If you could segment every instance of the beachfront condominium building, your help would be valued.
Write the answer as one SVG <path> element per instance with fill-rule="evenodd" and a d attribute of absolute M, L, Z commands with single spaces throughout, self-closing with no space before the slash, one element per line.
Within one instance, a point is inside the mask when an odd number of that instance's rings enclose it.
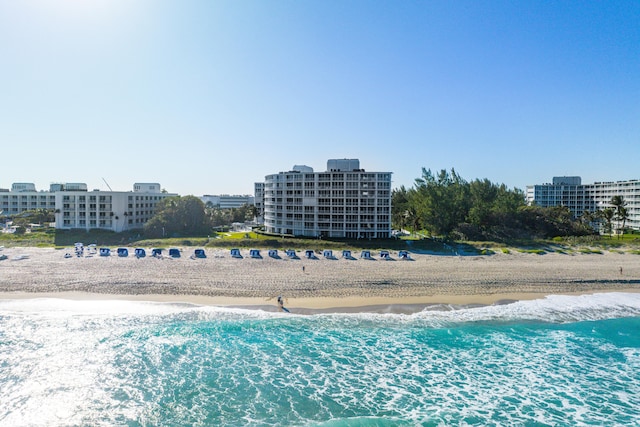
<path fill-rule="evenodd" d="M 134 191 L 124 192 L 95 190 L 87 193 L 85 185 L 84 190 L 65 188 L 54 193 L 56 210 L 55 215 L 57 229 L 104 229 L 116 232 L 142 228 L 155 214 L 156 206 L 160 201 L 167 197 L 177 196 L 177 194 L 163 192 L 159 183 L 134 183 Z"/>
<path fill-rule="evenodd" d="M 582 184 L 579 176 L 564 177 L 553 177 L 552 183 L 527 186 L 526 195 L 527 203 L 544 207 L 561 206 L 566 206 L 576 218 L 586 213 L 592 213 L 612 206 L 610 202 L 613 196 L 622 196 L 625 202 L 629 218 L 624 226 L 636 230 L 640 230 L 640 180 L 635 180 L 611 182 L 596 182 L 592 184 Z"/>
<path fill-rule="evenodd" d="M 367 172 L 359 167 L 359 159 L 329 159 L 326 172 L 314 172 L 312 168 L 307 166 L 296 166 L 290 171 L 265 176 L 263 200 L 265 231 L 269 233 L 295 236 L 364 239 L 391 237 L 391 172 Z"/>
<path fill-rule="evenodd" d="M 0 215 L 9 217 L 18 215 L 28 210 L 45 209 L 55 211 L 55 228 L 60 229 L 105 229 L 117 232 L 134 229 L 140 229 L 154 214 L 157 203 L 164 198 L 178 195 L 163 192 L 159 183 L 135 183 L 133 191 L 125 192 L 93 190 L 89 192 L 85 183 L 52 183 L 48 191 L 37 191 L 34 183 L 14 183 L 10 189 L 0 189 Z"/>
<path fill-rule="evenodd" d="M 257 214 L 256 221 L 259 225 L 264 223 L 264 182 L 255 182 L 254 185 L 254 205 L 256 209 Z"/>
<path fill-rule="evenodd" d="M 228 195 L 224 194 L 222 195 L 205 195 L 199 198 L 205 203 L 205 205 L 218 208 L 223 209 L 239 208 L 245 205 L 254 205 L 254 197 L 250 195 Z"/>
<path fill-rule="evenodd" d="M 18 215 L 24 211 L 42 209 L 55 210 L 55 194 L 51 191 L 37 191 L 34 183 L 13 183 L 11 189 L 0 189 L 0 215 L 5 216 L 13 216 Z"/>

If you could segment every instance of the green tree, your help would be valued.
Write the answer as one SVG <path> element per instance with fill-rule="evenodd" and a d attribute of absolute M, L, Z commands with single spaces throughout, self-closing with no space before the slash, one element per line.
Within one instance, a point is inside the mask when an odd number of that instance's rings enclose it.
<path fill-rule="evenodd" d="M 34 223 L 42 225 L 48 223 L 55 221 L 54 209 L 50 209 L 38 208 L 39 209 L 29 210 L 25 211 L 20 214 L 19 213 L 19 217 L 28 220 L 29 223 Z"/>
<path fill-rule="evenodd" d="M 627 204 L 622 195 L 613 196 L 610 202 L 614 209 L 614 214 L 613 219 L 618 222 L 618 230 L 620 230 L 621 235 L 618 235 L 620 239 L 624 233 L 626 222 L 629 218 L 629 214 L 626 208 Z"/>
<path fill-rule="evenodd" d="M 407 190 L 403 185 L 398 189 L 394 189 L 391 194 L 392 216 L 392 227 L 396 229 L 403 230 L 407 224 L 407 210 L 409 206 L 409 195 Z"/>
<path fill-rule="evenodd" d="M 494 204 L 497 197 L 498 190 L 496 186 L 487 179 L 482 180 L 475 180 L 470 183 L 469 190 L 471 201 L 471 205 L 467 217 L 467 221 L 472 224 L 481 227 L 485 227 L 491 225 L 491 219 L 494 208 Z"/>
<path fill-rule="evenodd" d="M 404 215 L 406 219 L 407 224 L 411 226 L 413 234 L 417 235 L 418 232 L 421 228 L 421 220 L 420 215 L 417 210 L 413 206 L 409 206 L 405 212 Z"/>
<path fill-rule="evenodd" d="M 447 235 L 454 229 L 456 225 L 463 222 L 467 216 L 470 204 L 468 184 L 452 169 L 450 173 L 442 169 L 436 176 L 429 170 L 423 168 L 421 178 L 416 179 L 416 198 L 413 204 L 421 217 L 423 225 L 429 230 L 430 234 L 441 235 Z"/>
<path fill-rule="evenodd" d="M 198 198 L 194 196 L 175 196 L 164 199 L 158 203 L 155 215 L 145 224 L 144 229 L 146 235 L 150 237 L 180 236 L 199 235 L 210 233 L 211 225 L 210 217 L 206 215 L 204 203 Z"/>
<path fill-rule="evenodd" d="M 524 194 L 521 190 L 508 188 L 503 184 L 497 185 L 485 179 L 468 182 L 458 175 L 454 169 L 449 172 L 442 169 L 437 175 L 422 167 L 422 176 L 416 180 L 412 188 L 395 190 L 392 194 L 392 221 L 397 226 L 412 225 L 413 230 L 424 229 L 431 235 L 456 236 L 463 239 L 481 239 L 502 240 L 516 238 L 546 238 L 560 236 L 593 234 L 593 228 L 574 219 L 568 208 L 561 206 L 545 208 L 538 206 L 526 206 Z"/>
<path fill-rule="evenodd" d="M 615 216 L 615 210 L 609 207 L 599 211 L 599 215 L 604 222 L 604 232 L 608 234 L 611 237 L 613 229 L 612 223 Z"/>
<path fill-rule="evenodd" d="M 260 209 L 255 205 L 248 205 L 248 220 L 253 221 L 255 221 L 261 214 Z"/>
<path fill-rule="evenodd" d="M 40 208 L 38 209 L 28 210 L 24 211 L 17 215 L 13 218 L 14 224 L 23 227 L 24 229 L 29 228 L 30 224 L 37 224 L 44 225 L 50 223 L 55 222 L 55 215 L 53 209 L 46 209 Z"/>

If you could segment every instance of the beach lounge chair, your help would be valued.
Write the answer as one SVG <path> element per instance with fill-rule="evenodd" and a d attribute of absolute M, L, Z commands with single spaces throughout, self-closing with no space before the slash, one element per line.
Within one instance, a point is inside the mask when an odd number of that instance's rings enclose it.
<path fill-rule="evenodd" d="M 384 250 L 380 252 L 380 257 L 385 260 L 389 260 L 391 259 L 389 251 Z"/>
<path fill-rule="evenodd" d="M 128 257 L 128 249 L 126 248 L 118 248 L 117 251 L 117 255 L 120 257 Z"/>
<path fill-rule="evenodd" d="M 250 257 L 252 258 L 261 259 L 262 257 L 259 250 L 255 249 L 251 249 L 250 252 Z"/>
<path fill-rule="evenodd" d="M 347 259 L 354 259 L 350 250 L 343 250 L 342 253 L 342 258 Z"/>
<path fill-rule="evenodd" d="M 195 258 L 199 258 L 201 259 L 206 258 L 206 254 L 204 249 L 196 249 L 194 252 L 194 254 Z"/>
<path fill-rule="evenodd" d="M 323 257 L 327 259 L 335 259 L 334 255 L 333 254 L 332 250 L 324 250 L 323 253 Z"/>
<path fill-rule="evenodd" d="M 369 250 L 363 250 L 361 253 L 360 258 L 363 259 L 373 259 Z"/>
<path fill-rule="evenodd" d="M 151 255 L 152 257 L 161 258 L 162 256 L 162 249 L 160 248 L 153 248 L 152 251 Z"/>
<path fill-rule="evenodd" d="M 409 251 L 401 250 L 398 254 L 399 258 L 403 260 L 410 260 L 411 258 L 408 252 Z"/>
<path fill-rule="evenodd" d="M 305 253 L 305 257 L 308 259 L 316 259 L 315 252 L 312 250 L 306 250 Z"/>
<path fill-rule="evenodd" d="M 135 253 L 136 258 L 142 258 L 146 257 L 146 253 L 145 249 L 141 248 L 136 248 L 134 253 Z"/>
<path fill-rule="evenodd" d="M 170 248 L 169 251 L 169 256 L 173 258 L 180 258 L 181 256 L 180 250 L 177 248 Z"/>
<path fill-rule="evenodd" d="M 298 258 L 295 250 L 292 250 L 290 249 L 285 251 L 286 256 L 292 259 L 296 259 Z"/>
<path fill-rule="evenodd" d="M 239 249 L 238 248 L 234 248 L 230 250 L 230 253 L 233 258 L 242 258 L 242 256 Z"/>
<path fill-rule="evenodd" d="M 106 248 L 102 247 L 104 248 L 100 248 L 99 253 L 100 256 L 107 257 L 111 255 L 111 251 L 110 248 Z"/>
<path fill-rule="evenodd" d="M 279 259 L 278 251 L 274 249 L 272 249 L 268 251 L 268 256 L 272 258 Z"/>

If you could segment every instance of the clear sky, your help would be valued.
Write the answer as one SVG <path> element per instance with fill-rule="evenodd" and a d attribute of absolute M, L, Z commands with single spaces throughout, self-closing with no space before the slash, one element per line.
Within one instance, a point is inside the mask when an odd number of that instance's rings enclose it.
<path fill-rule="evenodd" d="M 253 182 L 302 164 L 324 172 L 328 158 L 358 158 L 364 170 L 393 172 L 393 187 L 412 186 L 423 167 L 435 171 L 454 168 L 466 180 L 481 178 L 523 189 L 530 184 L 550 182 L 553 176 L 580 175 L 584 182 L 640 179 L 640 1 L 489 1 L 229 0 L 0 0 L 0 188 L 9 188 L 13 182 L 34 182 L 38 189 L 48 189 L 51 182 L 86 182 L 90 188 L 107 189 L 103 177 L 114 190 L 131 191 L 134 182 L 159 182 L 167 191 L 182 194 L 253 194 Z"/>

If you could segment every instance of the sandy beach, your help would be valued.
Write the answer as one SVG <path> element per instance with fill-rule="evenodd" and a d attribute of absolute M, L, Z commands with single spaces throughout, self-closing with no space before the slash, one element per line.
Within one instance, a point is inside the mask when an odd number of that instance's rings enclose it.
<path fill-rule="evenodd" d="M 262 259 L 250 258 L 248 250 L 241 250 L 243 258 L 233 258 L 226 249 L 207 249 L 207 259 L 192 259 L 193 248 L 182 248 L 182 258 L 144 258 L 109 256 L 76 257 L 64 258 L 65 253 L 73 253 L 72 249 L 30 248 L 5 248 L 2 253 L 9 258 L 0 262 L 0 299 L 45 297 L 83 299 L 118 299 L 173 302 L 243 307 L 257 307 L 268 310 L 277 310 L 276 296 L 283 295 L 287 307 L 298 312 L 335 311 L 413 312 L 428 305 L 484 305 L 539 298 L 552 294 L 581 294 L 599 292 L 640 292 L 640 255 L 605 251 L 601 254 L 571 254 L 549 253 L 542 255 L 514 251 L 486 256 L 453 256 L 411 253 L 411 260 L 402 260 L 392 251 L 390 260 L 374 259 L 324 259 L 320 253 L 317 259 L 306 259 L 300 251 L 300 259 L 289 259 L 281 252 L 279 260 L 267 256 L 267 250 L 262 250 Z"/>

